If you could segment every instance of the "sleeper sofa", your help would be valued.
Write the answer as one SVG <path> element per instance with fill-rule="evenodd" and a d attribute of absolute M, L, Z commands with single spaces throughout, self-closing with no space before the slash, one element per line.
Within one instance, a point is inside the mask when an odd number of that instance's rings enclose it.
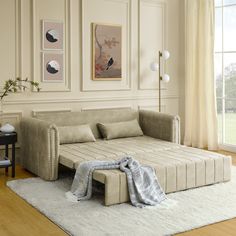
<path fill-rule="evenodd" d="M 59 164 L 63 165 L 72 169 L 76 169 L 81 162 L 93 160 L 113 160 L 128 156 L 135 157 L 141 164 L 153 166 L 163 190 L 168 193 L 231 180 L 231 157 L 207 151 L 180 145 L 180 122 L 179 117 L 152 111 L 125 109 L 113 110 L 85 111 L 80 112 L 60 113 L 39 115 L 34 118 L 23 118 L 21 124 L 21 138 L 22 142 L 21 149 L 22 164 L 25 168 L 39 176 L 45 180 L 56 180 L 58 177 L 58 168 Z M 105 205 L 110 205 L 129 201 L 129 197 L 126 178 L 125 174 L 118 170 L 96 170 L 93 174 L 93 179 L 105 185 Z M 120 138 L 109 140 L 103 140 L 97 126 L 98 122 L 109 123 L 129 121 L 137 119 L 144 135 L 143 136 Z M 59 127 L 69 127 L 83 124 L 89 124 L 96 141 L 92 142 L 60 144 L 60 138 Z"/>

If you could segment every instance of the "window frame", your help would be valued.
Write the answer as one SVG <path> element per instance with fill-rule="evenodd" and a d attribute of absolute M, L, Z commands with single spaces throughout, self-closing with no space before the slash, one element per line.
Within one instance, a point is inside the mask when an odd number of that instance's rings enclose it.
<path fill-rule="evenodd" d="M 219 5 L 215 6 L 215 12 L 216 14 L 216 9 L 221 9 L 221 21 L 222 25 L 221 34 L 221 43 L 222 43 L 221 47 L 221 51 L 218 51 L 214 50 L 214 59 L 216 55 L 220 55 L 221 59 L 221 63 L 222 83 L 222 92 L 221 97 L 218 97 L 216 94 L 216 102 L 217 104 L 218 100 L 222 103 L 222 111 L 221 109 L 222 115 L 222 125 L 221 129 L 222 129 L 220 133 L 221 133 L 221 137 L 219 137 L 219 144 L 220 148 L 226 150 L 236 152 L 236 143 L 235 145 L 233 144 L 226 143 L 225 138 L 225 105 L 227 100 L 229 100 L 236 99 L 236 98 L 226 98 L 225 93 L 225 80 L 224 61 L 225 63 L 224 57 L 225 55 L 235 53 L 236 55 L 236 50 L 234 51 L 225 51 L 224 48 L 224 9 L 230 7 L 236 7 L 236 1 L 235 4 L 228 4 L 224 5 L 223 2 L 223 0 L 221 0 L 221 5 Z M 219 134 L 219 126 L 218 128 L 218 136 Z"/>

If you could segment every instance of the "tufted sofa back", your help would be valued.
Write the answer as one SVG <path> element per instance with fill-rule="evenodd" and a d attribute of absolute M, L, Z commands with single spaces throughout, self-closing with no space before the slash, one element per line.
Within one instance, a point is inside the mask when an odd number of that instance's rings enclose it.
<path fill-rule="evenodd" d="M 71 112 L 44 114 L 40 114 L 35 117 L 36 118 L 42 120 L 44 120 L 50 123 L 54 123 L 57 126 L 72 126 L 84 124 L 89 124 L 96 139 L 97 138 L 101 138 L 101 136 L 97 128 L 97 123 L 101 122 L 102 123 L 108 123 L 117 122 L 128 121 L 136 119 L 138 120 L 139 116 L 139 115 L 138 111 L 130 109 L 121 109 L 107 110 L 102 110 L 85 111 L 79 112 Z"/>

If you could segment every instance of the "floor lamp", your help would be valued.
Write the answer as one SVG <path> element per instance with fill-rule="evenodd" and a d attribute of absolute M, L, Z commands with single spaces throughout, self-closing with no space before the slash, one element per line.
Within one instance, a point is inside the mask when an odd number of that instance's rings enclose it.
<path fill-rule="evenodd" d="M 170 56 L 170 55 L 169 51 L 165 50 L 163 52 L 159 51 L 158 63 L 155 62 L 151 63 L 151 69 L 152 71 L 156 71 L 160 72 L 158 74 L 159 90 L 159 112 L 161 112 L 161 81 L 166 82 L 164 83 L 168 83 L 170 79 L 169 75 L 164 73 L 162 77 L 161 72 L 161 58 L 164 58 L 162 59 L 167 60 Z"/>

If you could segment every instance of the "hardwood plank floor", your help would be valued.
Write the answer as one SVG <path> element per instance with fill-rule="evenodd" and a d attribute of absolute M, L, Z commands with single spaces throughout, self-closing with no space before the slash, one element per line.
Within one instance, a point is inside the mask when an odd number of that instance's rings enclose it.
<path fill-rule="evenodd" d="M 68 235 L 58 227 L 47 218 L 17 195 L 6 186 L 6 182 L 13 178 L 5 176 L 5 169 L 0 169 L 0 236 L 63 236 Z M 16 172 L 16 179 L 32 177 L 33 175 L 25 170 L 18 166 L 17 165 Z M 10 176 L 11 171 L 10 169 L 9 174 Z"/>
<path fill-rule="evenodd" d="M 19 197 L 12 191 L 6 186 L 6 181 L 13 179 L 9 176 L 5 176 L 4 169 L 0 169 L 0 236 L 66 236 L 67 234 L 38 211 Z M 217 236 L 219 235 L 232 236 L 236 235 L 236 218 L 234 219 L 207 226 L 180 234 L 177 235 L 182 236 L 202 236 L 200 235 L 209 236 Z M 16 179 L 27 178 L 34 176 L 19 166 L 17 166 L 16 171 Z M 224 151 L 219 152 L 233 157 L 233 164 L 236 165 L 236 154 L 231 153 Z M 10 176 L 11 171 L 10 169 L 9 174 Z"/>

